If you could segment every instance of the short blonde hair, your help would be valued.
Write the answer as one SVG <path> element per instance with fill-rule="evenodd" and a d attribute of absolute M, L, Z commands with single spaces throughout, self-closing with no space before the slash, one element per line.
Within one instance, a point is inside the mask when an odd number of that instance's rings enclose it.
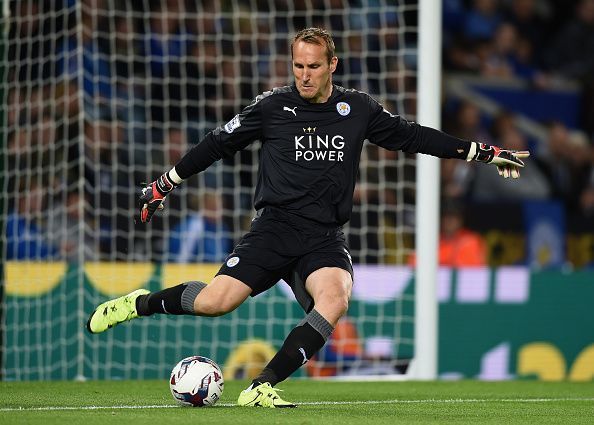
<path fill-rule="evenodd" d="M 332 37 L 329 32 L 321 28 L 313 27 L 301 30 L 295 35 L 291 44 L 291 54 L 293 58 L 293 47 L 297 41 L 301 41 L 314 44 L 320 45 L 326 47 L 326 54 L 329 64 L 335 55 L 335 45 Z"/>

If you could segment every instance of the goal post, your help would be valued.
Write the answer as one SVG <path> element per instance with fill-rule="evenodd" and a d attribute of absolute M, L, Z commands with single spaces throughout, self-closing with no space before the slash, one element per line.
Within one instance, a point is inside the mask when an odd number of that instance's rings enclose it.
<path fill-rule="evenodd" d="M 142 287 L 154 291 L 190 280 L 210 281 L 225 257 L 249 228 L 259 155 L 257 143 L 184 182 L 167 200 L 166 208 L 147 227 L 133 223 L 139 184 L 156 178 L 211 129 L 226 122 L 263 91 L 291 83 L 289 38 L 302 27 L 319 26 L 329 29 L 336 41 L 339 64 L 334 79 L 338 85 L 367 91 L 390 111 L 422 124 L 439 128 L 439 10 L 432 1 L 380 0 L 354 2 L 319 0 L 308 2 L 157 0 L 134 2 L 110 0 L 36 1 L 3 2 L 8 28 L 4 34 L 6 73 L 1 83 L 3 128 L 0 205 L 4 206 L 0 239 L 3 265 L 0 333 L 1 377 L 8 380 L 164 378 L 181 358 L 197 354 L 212 358 L 222 365 L 227 379 L 251 377 L 282 344 L 284 338 L 305 315 L 283 281 L 224 317 L 154 316 L 123 325 L 98 336 L 84 332 L 85 319 L 98 303 Z M 355 280 L 350 308 L 329 344 L 295 376 L 304 378 L 337 376 L 353 379 L 434 379 L 436 375 L 436 308 L 432 242 L 437 236 L 436 165 L 414 155 L 390 152 L 365 142 L 351 221 L 345 228 L 354 262 Z M 416 274 L 409 261 L 416 240 L 421 267 Z M 425 20 L 424 9 L 436 15 Z M 415 210 L 415 196 L 424 208 Z"/>
<path fill-rule="evenodd" d="M 439 174 L 439 159 L 425 155 L 420 155 L 417 161 L 416 236 L 416 248 L 417 252 L 415 304 L 415 355 L 414 366 L 411 371 L 411 378 L 423 380 L 432 380 L 437 378 L 438 338 L 438 312 L 437 289 L 439 214 L 440 179 Z M 441 128 L 440 112 L 441 74 L 441 1 L 419 0 L 419 37 L 418 62 L 419 70 L 417 83 L 418 91 L 418 120 L 420 124 L 439 129 Z"/>

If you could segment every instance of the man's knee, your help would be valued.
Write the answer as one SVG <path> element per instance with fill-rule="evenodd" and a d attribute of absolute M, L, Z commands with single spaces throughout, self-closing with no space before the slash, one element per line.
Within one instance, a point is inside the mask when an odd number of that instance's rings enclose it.
<path fill-rule="evenodd" d="M 334 285 L 336 286 L 322 293 L 315 302 L 316 308 L 324 308 L 324 310 L 329 310 L 333 311 L 336 318 L 340 318 L 347 312 L 350 298 L 350 291 L 349 291 L 341 285 Z"/>
<path fill-rule="evenodd" d="M 323 315 L 332 325 L 336 325 L 337 322 L 347 311 L 352 288 L 352 281 L 351 276 L 347 271 L 336 268 L 325 268 L 318 270 L 310 275 L 306 283 L 306 287 L 313 298 L 315 303 L 315 309 Z"/>

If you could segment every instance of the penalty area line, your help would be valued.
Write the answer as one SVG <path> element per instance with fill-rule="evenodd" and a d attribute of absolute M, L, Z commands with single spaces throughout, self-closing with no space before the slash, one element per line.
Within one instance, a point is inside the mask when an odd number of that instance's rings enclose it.
<path fill-rule="evenodd" d="M 460 399 L 425 399 L 409 400 L 403 399 L 381 400 L 339 401 L 297 402 L 298 406 L 322 406 L 376 404 L 467 404 L 504 403 L 539 403 L 562 402 L 594 402 L 594 398 L 526 398 L 518 399 L 510 398 L 488 399 Z M 143 409 L 159 409 L 182 408 L 184 406 L 176 405 L 115 405 L 113 406 L 56 406 L 0 408 L 0 412 L 20 412 L 43 411 L 63 411 L 96 410 Z M 219 403 L 214 407 L 238 407 L 235 403 Z"/>

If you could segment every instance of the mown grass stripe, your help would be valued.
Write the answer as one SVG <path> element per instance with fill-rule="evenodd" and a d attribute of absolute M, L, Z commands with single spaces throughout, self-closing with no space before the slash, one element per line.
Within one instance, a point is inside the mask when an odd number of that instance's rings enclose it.
<path fill-rule="evenodd" d="M 525 398 L 475 399 L 428 399 L 408 400 L 404 399 L 382 400 L 341 401 L 298 402 L 297 405 L 310 406 L 337 405 L 387 404 L 429 404 L 434 403 L 452 404 L 456 403 L 461 404 L 468 403 L 472 404 L 487 403 L 538 403 L 561 402 L 594 402 L 594 398 Z M 179 408 L 182 406 L 176 405 L 121 405 L 117 406 L 58 406 L 26 407 L 0 408 L 0 412 L 31 411 L 65 411 L 88 410 L 106 410 L 129 409 L 158 409 Z M 216 406 L 223 407 L 237 407 L 237 405 L 232 403 L 221 403 Z"/>

